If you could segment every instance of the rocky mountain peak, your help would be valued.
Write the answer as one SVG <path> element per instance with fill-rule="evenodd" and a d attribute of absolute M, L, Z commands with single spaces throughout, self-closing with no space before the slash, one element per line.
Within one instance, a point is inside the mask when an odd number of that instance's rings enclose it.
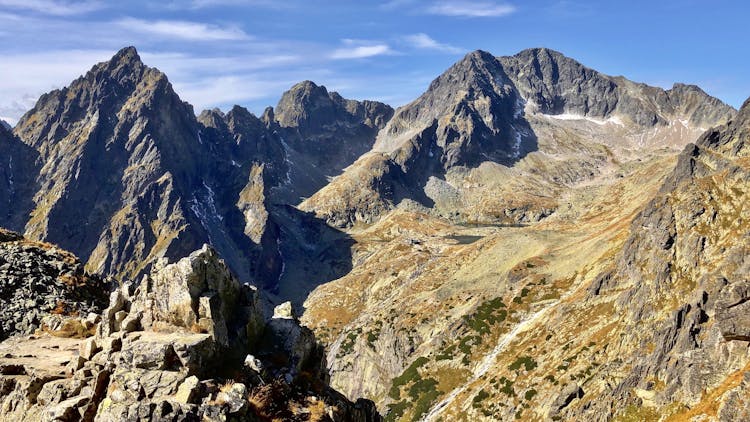
<path fill-rule="evenodd" d="M 197 118 L 198 122 L 209 128 L 220 129 L 225 126 L 225 114 L 219 108 L 214 108 L 214 109 L 202 111 Z"/>
<path fill-rule="evenodd" d="M 111 62 L 118 62 L 122 63 L 127 62 L 138 63 L 142 63 L 141 59 L 137 51 L 136 47 L 132 46 L 127 46 L 118 51 L 112 58 Z"/>
<path fill-rule="evenodd" d="M 241 126 L 251 128 L 254 132 L 259 133 L 265 129 L 265 124 L 255 115 L 245 108 L 237 105 L 235 105 L 226 115 L 227 120 L 230 127 L 237 127 Z"/>
<path fill-rule="evenodd" d="M 111 60 L 98 64 L 67 87 L 42 96 L 34 107 L 21 118 L 14 132 L 25 143 L 37 151 L 44 164 L 37 178 L 39 185 L 33 212 L 26 224 L 25 232 L 30 238 L 47 240 L 58 244 L 82 257 L 98 271 L 107 273 L 124 264 L 111 243 L 117 243 L 116 235 L 128 225 L 127 234 L 137 233 L 131 226 L 141 224 L 136 216 L 155 215 L 160 206 L 169 207 L 170 212 L 159 214 L 172 219 L 172 228 L 185 227 L 186 221 L 176 222 L 175 190 L 190 192 L 200 176 L 203 157 L 198 125 L 192 107 L 181 101 L 164 74 L 143 64 L 134 48 L 126 48 L 115 54 Z M 147 249 L 156 244 L 158 236 L 175 236 L 162 228 L 162 234 L 154 233 L 146 235 L 152 240 L 144 243 Z M 91 207 L 81 207 L 80 203 L 89 203 Z"/>
<path fill-rule="evenodd" d="M 488 89 L 492 89 L 493 84 L 502 83 L 502 78 L 503 72 L 497 59 L 489 53 L 481 50 L 477 50 L 468 54 L 462 59 L 449 68 L 446 72 L 432 82 L 427 92 L 436 91 L 441 93 L 450 90 L 475 89 L 481 90 Z"/>
<path fill-rule="evenodd" d="M 489 53 L 479 50 L 468 54 L 432 82 L 426 92 L 416 100 L 400 109 L 379 136 L 375 148 L 380 151 L 392 153 L 408 143 L 416 134 L 438 122 L 436 145 L 444 151 L 438 156 L 444 167 L 472 163 L 483 156 L 496 156 L 501 161 L 518 153 L 511 144 L 515 145 L 519 128 L 511 128 L 512 122 L 518 118 L 519 98 L 500 62 Z"/>
<path fill-rule="evenodd" d="M 0 130 L 12 131 L 12 126 L 7 122 L 4 120 L 0 119 Z"/>
<path fill-rule="evenodd" d="M 304 81 L 295 85 L 283 94 L 275 110 L 276 121 L 283 127 L 294 127 L 302 129 L 307 129 L 320 124 L 327 123 L 335 118 L 336 104 L 332 97 L 324 86 L 319 86 L 310 81 Z"/>

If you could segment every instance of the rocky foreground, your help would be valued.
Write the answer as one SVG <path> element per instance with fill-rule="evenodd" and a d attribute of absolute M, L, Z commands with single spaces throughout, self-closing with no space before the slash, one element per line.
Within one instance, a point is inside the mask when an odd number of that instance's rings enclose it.
<path fill-rule="evenodd" d="M 363 399 L 354 404 L 327 386 L 324 356 L 311 331 L 299 325 L 288 303 L 277 307 L 272 318 L 265 318 L 262 295 L 252 286 L 239 283 L 213 249 L 205 247 L 174 264 L 159 263 L 149 276 L 145 276 L 138 287 L 127 282 L 111 293 L 108 306 L 102 314 L 90 313 L 79 316 L 54 315 L 44 318 L 45 328 L 32 335 L 18 335 L 0 343 L 0 419 L 23 421 L 196 421 L 207 420 L 374 421 L 381 420 L 372 403 Z"/>
<path fill-rule="evenodd" d="M 87 274 L 81 261 L 70 253 L 50 244 L 26 240 L 21 235 L 0 229 L 0 341 L 15 333 L 29 334 L 42 327 L 51 314 L 62 316 L 85 315 L 91 312 L 97 312 L 106 307 L 106 285 L 100 278 Z"/>

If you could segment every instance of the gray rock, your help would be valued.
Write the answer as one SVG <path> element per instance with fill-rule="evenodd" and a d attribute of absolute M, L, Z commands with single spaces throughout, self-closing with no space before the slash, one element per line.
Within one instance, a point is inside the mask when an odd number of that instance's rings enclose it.
<path fill-rule="evenodd" d="M 97 343 L 97 339 L 92 337 L 83 341 L 80 348 L 79 355 L 83 358 L 87 360 L 92 360 L 93 356 L 101 350 Z"/>
<path fill-rule="evenodd" d="M 583 389 L 577 384 L 573 382 L 566 385 L 552 404 L 550 408 L 549 415 L 550 418 L 555 419 L 560 417 L 562 411 L 575 400 L 583 397 L 584 393 Z"/>
<path fill-rule="evenodd" d="M 750 341 L 750 280 L 743 280 L 731 284 L 723 288 L 719 297 L 716 303 L 716 320 L 722 335 L 727 340 Z"/>

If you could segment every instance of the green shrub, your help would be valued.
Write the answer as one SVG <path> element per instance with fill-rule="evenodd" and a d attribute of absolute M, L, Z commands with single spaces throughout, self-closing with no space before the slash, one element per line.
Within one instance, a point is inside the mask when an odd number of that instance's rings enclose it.
<path fill-rule="evenodd" d="M 509 367 L 510 370 L 519 370 L 523 366 L 525 367 L 526 371 L 530 371 L 537 367 L 537 363 L 533 359 L 532 357 L 528 356 L 524 356 L 522 357 L 518 357 Z"/>
<path fill-rule="evenodd" d="M 478 392 L 478 393 L 472 400 L 472 407 L 477 408 L 481 407 L 482 401 L 483 403 L 486 399 L 490 397 L 490 394 L 483 389 Z"/>

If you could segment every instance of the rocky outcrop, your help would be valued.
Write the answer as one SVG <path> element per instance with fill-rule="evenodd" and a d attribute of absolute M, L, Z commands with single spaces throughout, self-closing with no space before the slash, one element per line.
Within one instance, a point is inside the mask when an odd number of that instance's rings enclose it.
<path fill-rule="evenodd" d="M 41 328 L 57 324 L 49 319 L 51 313 L 59 316 L 74 315 L 86 316 L 91 312 L 99 312 L 106 304 L 106 296 L 107 284 L 97 277 L 86 273 L 82 263 L 75 256 L 53 245 L 28 241 L 18 234 L 0 229 L 0 340 L 15 334 L 30 334 Z M 84 333 L 72 333 L 78 335 Z"/>
<path fill-rule="evenodd" d="M 617 307 L 628 319 L 628 325 L 635 335 L 622 346 L 624 350 L 636 343 L 657 345 L 651 353 L 638 349 L 621 355 L 626 357 L 623 363 L 633 369 L 607 396 L 597 398 L 594 408 L 586 411 L 596 414 L 616 402 L 641 403 L 642 397 L 632 396 L 633 388 L 648 389 L 648 381 L 661 383 L 663 387 L 649 395 L 649 406 L 658 410 L 678 401 L 692 407 L 702 404 L 702 391 L 723 391 L 733 378 L 742 377 L 750 360 L 747 351 L 750 329 L 747 313 L 750 235 L 747 209 L 743 206 L 750 192 L 750 169 L 747 164 L 750 138 L 750 107 L 746 104 L 737 116 L 727 124 L 709 131 L 683 151 L 674 170 L 657 195 L 634 220 L 614 274 L 603 291 L 624 291 L 618 295 Z M 733 393 L 726 393 L 712 399 L 731 407 L 737 406 Z M 747 395 L 745 384 L 738 384 L 737 389 Z"/>
<path fill-rule="evenodd" d="M 271 417 L 289 420 L 320 420 L 377 421 L 379 417 L 370 401 L 351 402 L 328 387 L 322 371 L 321 352 L 311 332 L 301 326 L 290 312 L 279 311 L 277 316 L 266 322 L 259 292 L 249 285 L 239 283 L 213 249 L 205 247 L 174 264 L 160 263 L 137 287 L 127 282 L 112 293 L 109 306 L 99 318 L 87 318 L 98 325 L 95 335 L 82 340 L 63 338 L 56 347 L 50 347 L 53 337 L 46 335 L 19 337 L 0 345 L 0 385 L 2 389 L 0 416 L 20 420 L 89 420 L 108 421 L 169 420 L 266 420 Z"/>

